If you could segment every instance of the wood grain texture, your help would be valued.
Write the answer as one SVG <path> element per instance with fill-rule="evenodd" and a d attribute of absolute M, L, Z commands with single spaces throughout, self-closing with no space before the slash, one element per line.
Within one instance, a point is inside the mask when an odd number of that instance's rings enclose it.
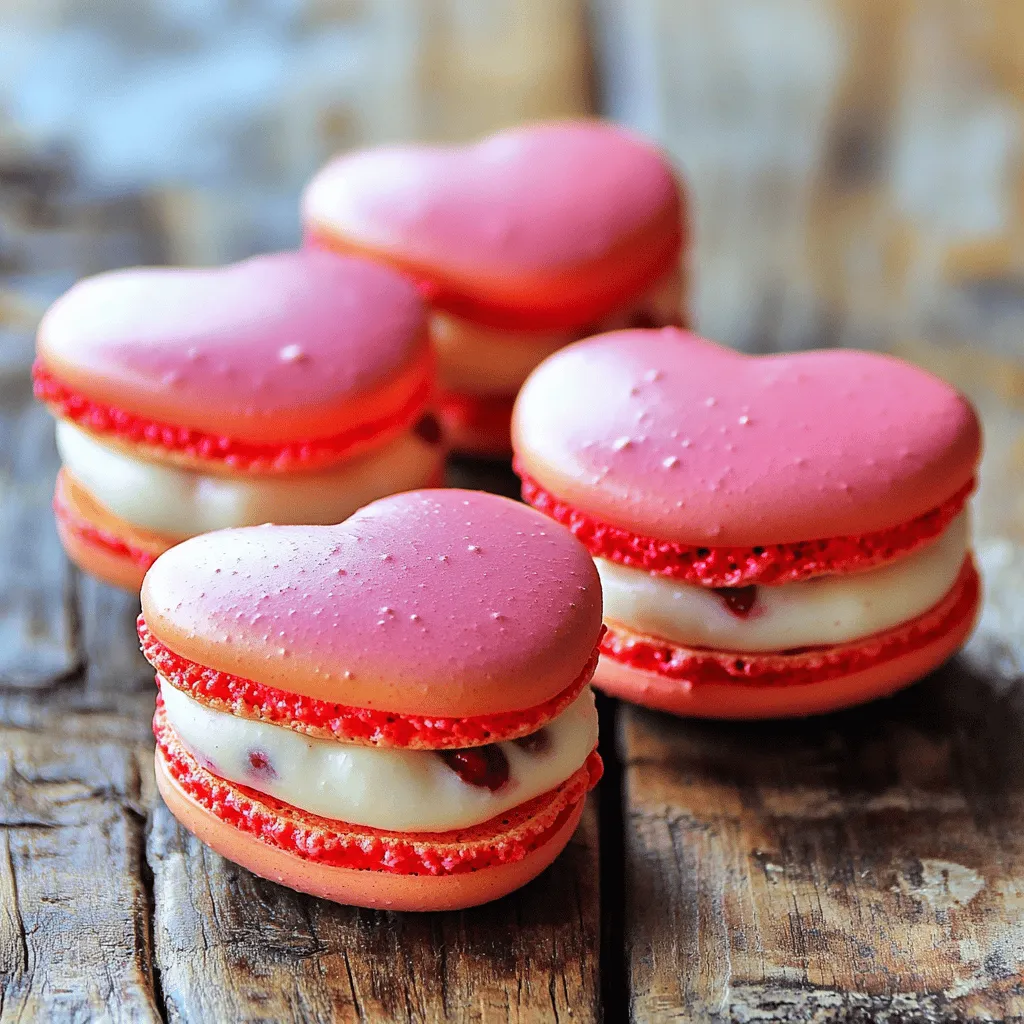
<path fill-rule="evenodd" d="M 153 688 L 131 636 L 136 601 L 83 580 L 65 563 L 48 506 L 56 464 L 50 417 L 32 404 L 25 362 L 16 374 L 11 358 L 0 414 L 6 441 L 2 476 L 4 529 L 0 534 L 3 603 L 0 690 L 0 977 L 0 1021 L 160 1021 L 162 1011 L 153 991 L 150 897 L 144 868 L 146 818 L 154 797 L 147 722 Z M 28 350 L 12 345 L 7 355 Z"/>
<path fill-rule="evenodd" d="M 16 347 L 25 348 L 23 339 L 9 338 L 11 362 L 0 371 L 0 536 L 12 540 L 0 546 L 0 684 L 21 689 L 42 689 L 74 674 L 80 666 L 73 609 L 67 598 L 74 582 L 56 540 L 52 517 L 46 513 L 57 462 L 51 418 L 32 402 L 25 378 L 25 360 L 14 362 Z"/>
<path fill-rule="evenodd" d="M 764 351 L 821 344 L 888 344 L 893 337 L 943 332 L 962 339 L 973 338 L 983 306 L 999 305 L 999 315 L 986 318 L 987 342 L 1019 353 L 1019 319 L 1024 300 L 1024 94 L 1020 55 L 1024 52 L 1024 7 L 1009 0 L 978 0 L 972 3 L 914 0 L 594 0 L 607 106 L 612 113 L 661 140 L 679 162 L 693 193 L 696 236 L 694 270 L 696 322 L 709 336 L 745 348 Z"/>
<path fill-rule="evenodd" d="M 1024 702 L 1017 687 L 1006 689 L 993 682 L 993 663 L 975 651 L 892 701 L 813 722 L 778 726 L 696 725 L 636 711 L 627 713 L 620 739 L 626 760 L 628 953 L 634 1018 L 641 1021 L 754 1019 L 774 1021 L 1016 1019 L 1024 1012 L 1022 985 L 1024 885 L 1024 725 Z"/>

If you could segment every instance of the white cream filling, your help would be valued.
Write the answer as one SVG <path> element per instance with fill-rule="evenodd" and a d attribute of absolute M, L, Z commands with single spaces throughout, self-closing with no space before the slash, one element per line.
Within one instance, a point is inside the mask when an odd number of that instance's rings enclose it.
<path fill-rule="evenodd" d="M 787 584 L 759 586 L 751 613 L 743 618 L 730 611 L 722 598 L 708 588 L 679 582 L 599 558 L 595 559 L 603 588 L 605 619 L 643 633 L 682 645 L 730 651 L 764 652 L 844 643 L 885 631 L 920 615 L 940 601 L 951 590 L 969 549 L 969 517 L 966 511 L 953 520 L 940 537 L 912 555 L 884 566 L 859 573 L 822 576 Z"/>
<path fill-rule="evenodd" d="M 431 338 L 438 357 L 440 383 L 447 389 L 475 395 L 515 394 L 537 365 L 554 352 L 585 335 L 580 331 L 513 331 L 479 325 L 447 313 L 436 312 L 431 315 Z M 598 333 L 627 327 L 634 315 L 642 312 L 658 325 L 676 323 L 679 316 L 682 284 L 679 270 L 674 270 L 658 280 L 644 293 L 589 327 L 586 333 Z"/>
<path fill-rule="evenodd" d="M 382 446 L 326 470 L 270 476 L 214 476 L 175 466 L 148 462 L 106 445 L 67 420 L 59 420 L 56 427 L 57 445 L 63 464 L 92 497 L 114 515 L 142 529 L 180 538 L 224 528 L 273 523 L 285 525 L 325 525 L 339 522 L 364 505 L 383 496 L 424 486 L 439 468 L 442 448 L 430 445 L 409 431 Z"/>
<path fill-rule="evenodd" d="M 546 749 L 534 753 L 511 741 L 498 744 L 509 763 L 509 780 L 495 792 L 465 782 L 433 751 L 369 747 L 308 737 L 280 726 L 249 720 L 211 709 L 159 679 L 168 721 L 184 746 L 214 774 L 272 796 L 317 815 L 354 824 L 402 832 L 442 832 L 476 825 L 550 790 L 566 780 L 582 766 L 597 743 L 598 721 L 592 693 L 588 687 L 564 712 L 545 726 Z M 257 771 L 249 760 L 255 752 Z"/>

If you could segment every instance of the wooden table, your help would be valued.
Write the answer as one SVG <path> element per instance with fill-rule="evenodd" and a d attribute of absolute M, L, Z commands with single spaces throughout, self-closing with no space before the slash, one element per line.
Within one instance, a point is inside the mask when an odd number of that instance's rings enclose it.
<path fill-rule="evenodd" d="M 808 722 L 748 726 L 684 722 L 602 701 L 602 747 L 608 770 L 566 855 L 524 891 L 478 911 L 413 917 L 340 908 L 266 883 L 210 853 L 178 827 L 154 793 L 150 731 L 154 684 L 134 640 L 136 601 L 82 577 L 62 557 L 48 508 L 56 462 L 50 418 L 30 400 L 31 329 L 41 304 L 79 273 L 144 259 L 222 257 L 226 243 L 188 227 L 198 203 L 173 191 L 83 198 L 75 169 L 22 153 L 0 167 L 0 406 L 0 1020 L 283 1021 L 693 1021 L 1024 1020 L 1024 422 L 1019 188 L 1013 175 L 999 180 L 1007 198 L 1001 224 L 937 229 L 906 198 L 890 114 L 942 76 L 933 68 L 897 74 L 912 21 L 957 39 L 957 17 L 905 3 L 859 5 L 852 0 L 775 1 L 768 22 L 749 5 L 600 0 L 596 35 L 607 105 L 667 141 L 689 175 L 697 198 L 697 312 L 711 334 L 757 350 L 852 341 L 890 348 L 958 382 L 976 400 L 986 425 L 987 453 L 976 516 L 987 595 L 981 626 L 962 656 L 894 700 Z M 958 58 L 994 69 L 982 89 L 1002 98 L 1001 117 L 1019 101 L 1012 58 L 1021 20 L 1008 6 L 986 5 L 999 23 Z M 582 81 L 556 71 L 578 57 L 579 5 L 558 6 L 565 25 L 544 82 Z M 453 465 L 451 481 L 511 492 L 515 483 L 504 468 Z M 581 90 L 555 88 L 545 108 L 574 109 Z M 822 153 L 789 152 L 809 122 Z M 730 130 L 770 141 L 730 151 Z M 550 29 L 548 5 L 523 2 L 522 8 Z M 962 200 L 957 178 L 933 202 Z M 786 58 L 757 60 L 761 40 Z M 976 96 L 964 124 L 985 105 Z"/>

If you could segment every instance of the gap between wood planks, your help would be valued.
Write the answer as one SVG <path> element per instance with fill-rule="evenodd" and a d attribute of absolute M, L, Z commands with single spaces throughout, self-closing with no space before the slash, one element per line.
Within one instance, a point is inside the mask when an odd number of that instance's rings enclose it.
<path fill-rule="evenodd" d="M 600 721 L 599 751 L 604 761 L 605 773 L 599 785 L 600 916 L 601 924 L 600 967 L 602 1003 L 606 1022 L 625 1021 L 629 1014 L 628 969 L 625 941 L 626 930 L 625 859 L 622 764 L 618 753 L 618 701 L 595 691 Z"/>

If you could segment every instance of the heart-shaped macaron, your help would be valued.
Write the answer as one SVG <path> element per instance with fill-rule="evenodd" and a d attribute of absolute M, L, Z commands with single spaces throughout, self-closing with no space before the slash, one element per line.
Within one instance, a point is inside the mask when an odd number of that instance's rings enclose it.
<path fill-rule="evenodd" d="M 458 492 L 426 491 L 377 501 L 335 527 L 265 527 L 209 534 L 191 539 L 163 555 L 144 581 L 142 600 L 147 625 L 175 654 L 210 668 L 315 699 L 403 715 L 463 717 L 521 711 L 547 701 L 575 682 L 595 645 L 600 628 L 599 590 L 586 552 L 562 529 L 530 510 L 504 500 Z M 449 507 L 457 500 L 462 513 L 456 521 Z"/>
<path fill-rule="evenodd" d="M 557 327 L 576 326 L 604 314 L 671 267 L 678 258 L 682 215 L 679 188 L 663 157 L 653 147 L 615 125 L 586 121 L 523 126 L 465 146 L 394 146 L 345 155 L 327 166 L 308 186 L 302 203 L 307 236 L 332 248 L 375 254 L 426 282 L 431 302 L 477 322 L 505 326 Z"/>
<path fill-rule="evenodd" d="M 945 383 L 893 357 L 860 351 L 832 350 L 749 357 L 672 328 L 657 332 L 616 332 L 573 346 L 551 357 L 520 393 L 515 449 L 528 459 L 528 474 L 565 502 L 618 527 L 659 540 L 712 547 L 781 544 L 879 532 L 903 524 L 939 506 L 973 479 L 979 447 L 978 422 L 968 403 Z"/>
<path fill-rule="evenodd" d="M 39 329 L 37 377 L 42 399 L 59 406 L 58 394 L 90 402 L 93 410 L 106 406 L 153 423 L 256 444 L 272 445 L 334 437 L 367 419 L 378 421 L 401 414 L 430 374 L 424 315 L 416 290 L 395 274 L 372 263 L 308 251 L 263 256 L 225 267 L 208 269 L 138 268 L 108 273 L 78 283 L 49 309 Z"/>
<path fill-rule="evenodd" d="M 682 714 L 739 717 L 809 714 L 887 694 L 937 666 L 963 643 L 978 608 L 978 579 L 971 557 L 967 503 L 981 450 L 978 420 L 966 399 L 944 382 L 903 361 L 875 353 L 839 350 L 750 357 L 674 329 L 609 333 L 575 344 L 547 359 L 527 380 L 513 412 L 513 441 L 525 499 L 571 529 L 588 547 L 602 575 L 606 626 L 596 684 L 626 699 Z"/>
<path fill-rule="evenodd" d="M 589 554 L 569 533 L 525 505 L 493 495 L 450 489 L 403 493 L 375 502 L 333 527 L 257 527 L 211 533 L 187 541 L 158 558 L 144 581 L 139 629 L 144 653 L 157 670 L 160 693 L 155 720 L 157 784 L 174 815 L 214 849 L 264 876 L 341 902 L 417 910 L 464 908 L 503 895 L 534 877 L 561 851 L 579 820 L 586 793 L 600 777 L 596 707 L 588 686 L 602 633 L 600 584 Z"/>

